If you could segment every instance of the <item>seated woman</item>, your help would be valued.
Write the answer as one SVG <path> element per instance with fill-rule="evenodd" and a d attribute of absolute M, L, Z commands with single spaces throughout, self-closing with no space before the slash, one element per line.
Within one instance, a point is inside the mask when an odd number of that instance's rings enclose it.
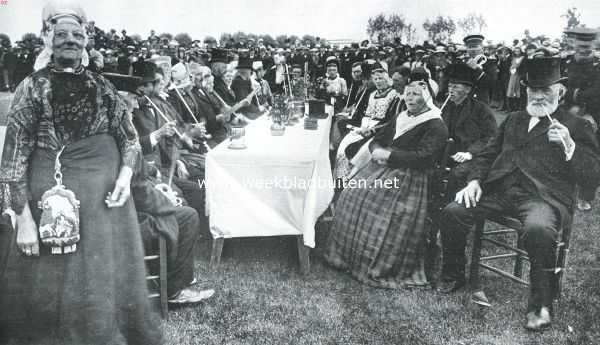
<path fill-rule="evenodd" d="M 405 98 L 408 109 L 401 113 L 382 130 L 378 132 L 370 145 L 372 160 L 355 175 L 359 188 L 343 189 L 336 205 L 336 212 L 327 245 L 325 260 L 336 268 L 347 270 L 359 281 L 376 287 L 395 288 L 427 284 L 420 258 L 422 254 L 428 198 L 428 171 L 433 168 L 434 162 L 444 148 L 448 133 L 446 127 L 441 118 L 439 109 L 431 105 L 430 96 L 423 83 L 410 83 L 405 90 Z"/>
<path fill-rule="evenodd" d="M 360 128 L 356 128 L 345 136 L 342 140 L 337 150 L 335 165 L 334 177 L 341 179 L 347 179 L 352 167 L 349 160 L 352 158 L 347 155 L 346 149 L 352 144 L 359 142 L 365 143 L 375 132 L 379 128 L 386 122 L 396 115 L 396 108 L 399 103 L 399 96 L 396 91 L 392 88 L 392 83 L 386 71 L 378 64 L 372 71 L 372 80 L 375 85 L 376 89 L 370 96 L 368 106 L 362 119 Z M 352 146 L 361 146 L 361 144 Z"/>

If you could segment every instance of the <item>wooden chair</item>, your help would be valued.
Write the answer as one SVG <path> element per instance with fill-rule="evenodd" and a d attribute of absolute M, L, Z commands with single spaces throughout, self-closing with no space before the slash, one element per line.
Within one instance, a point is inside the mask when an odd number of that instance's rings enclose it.
<path fill-rule="evenodd" d="M 476 221 L 470 270 L 470 286 L 473 291 L 480 291 L 479 267 L 486 269 L 525 286 L 529 286 L 529 281 L 523 278 L 523 261 L 529 261 L 527 253 L 522 247 L 521 235 L 523 226 L 519 220 L 514 218 L 501 215 L 495 215 L 491 214 Z M 571 231 L 571 224 L 562 229 L 560 238 L 556 243 L 555 263 L 554 272 L 551 282 L 555 300 L 560 299 L 562 292 L 562 285 L 567 267 L 567 262 L 569 250 L 569 243 Z M 503 253 L 485 256 L 481 256 L 482 244 L 485 242 L 508 251 Z M 514 258 L 514 262 L 511 273 L 497 266 L 490 264 L 490 262 L 509 258 Z M 516 244 L 512 244 L 498 237 L 516 235 Z M 485 225 L 489 222 L 497 224 L 502 228 L 491 230 L 485 230 Z"/>
<path fill-rule="evenodd" d="M 163 236 L 159 236 L 158 241 L 159 247 L 158 254 L 152 255 L 148 255 L 144 257 L 147 267 L 149 267 L 149 263 L 158 260 L 159 262 L 159 275 L 154 275 L 150 274 L 145 277 L 148 282 L 158 282 L 159 287 L 157 292 L 151 292 L 148 297 L 151 299 L 159 298 L 161 314 L 164 319 L 168 319 L 168 306 L 167 283 L 167 247 L 165 238 Z M 150 272 L 149 268 L 148 272 Z"/>
<path fill-rule="evenodd" d="M 425 270 L 430 281 L 435 280 L 434 273 L 436 267 L 436 263 L 441 253 L 441 249 L 439 235 L 439 217 L 441 210 L 448 204 L 447 189 L 450 169 L 448 166 L 448 160 L 454 145 L 454 140 L 449 138 L 443 151 L 430 174 L 430 180 L 428 193 L 429 199 L 428 198 L 427 224 L 430 230 L 426 233 L 425 246 Z"/>

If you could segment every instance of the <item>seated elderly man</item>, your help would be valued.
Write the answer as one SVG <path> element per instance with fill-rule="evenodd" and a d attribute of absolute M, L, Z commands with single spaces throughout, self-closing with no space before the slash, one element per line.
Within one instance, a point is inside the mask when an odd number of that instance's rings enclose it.
<path fill-rule="evenodd" d="M 230 119 L 232 115 L 220 112 L 221 108 L 220 101 L 214 95 L 214 78 L 211 72 L 210 68 L 195 63 L 191 63 L 190 68 L 194 81 L 194 86 L 191 91 L 199 110 L 199 121 L 206 123 L 206 129 L 209 136 L 208 143 L 211 148 L 216 146 L 228 137 L 228 132 L 227 123 Z"/>
<path fill-rule="evenodd" d="M 453 196 L 458 190 L 464 187 L 465 179 L 471 167 L 472 158 L 478 154 L 485 146 L 489 139 L 497 133 L 497 124 L 491 110 L 487 105 L 472 97 L 472 90 L 476 80 L 476 76 L 471 68 L 463 63 L 449 65 L 446 70 L 449 78 L 449 89 L 448 100 L 442 110 L 442 117 L 449 131 L 449 135 L 454 141 L 450 165 L 452 169 L 450 176 L 448 188 L 448 194 Z"/>
<path fill-rule="evenodd" d="M 258 103 L 257 98 L 253 92 L 254 91 L 254 87 L 252 83 L 252 60 L 248 57 L 240 57 L 238 64 L 236 67 L 237 71 L 237 76 L 232 80 L 231 89 L 234 93 L 236 102 L 245 105 L 239 109 L 239 112 L 251 120 L 258 118 L 262 113 Z"/>
<path fill-rule="evenodd" d="M 178 203 L 175 195 L 168 195 L 155 187 L 164 180 L 155 166 L 152 165 L 143 157 L 131 185 L 131 191 L 136 210 L 145 249 L 148 252 L 158 250 L 157 237 L 162 235 L 167 241 L 168 250 L 167 267 L 167 291 L 169 303 L 176 305 L 188 305 L 197 304 L 215 294 L 213 289 L 199 291 L 191 287 L 198 283 L 194 275 L 194 256 L 200 235 L 200 220 L 198 214 L 193 208 Z M 131 113 L 138 106 L 135 93 L 143 78 L 114 74 L 104 74 L 116 87 Z"/>
<path fill-rule="evenodd" d="M 522 241 L 530 259 L 530 291 L 526 329 L 538 331 L 550 326 L 554 291 L 550 286 L 555 265 L 555 246 L 561 228 L 572 221 L 575 184 L 590 179 L 597 179 L 600 163 L 599 146 L 589 123 L 559 108 L 559 102 L 565 91 L 560 75 L 560 59 L 541 55 L 528 62 L 526 80 L 528 100 L 527 110 L 511 114 L 500 127 L 498 133 L 474 159 L 473 167 L 468 176 L 468 185 L 456 194 L 455 200 L 442 211 L 442 238 L 444 258 L 443 275 L 444 289 L 448 292 L 455 291 L 465 285 L 464 267 L 465 263 L 464 253 L 467 234 L 477 218 L 490 213 L 499 213 L 518 218 L 523 223 Z"/>

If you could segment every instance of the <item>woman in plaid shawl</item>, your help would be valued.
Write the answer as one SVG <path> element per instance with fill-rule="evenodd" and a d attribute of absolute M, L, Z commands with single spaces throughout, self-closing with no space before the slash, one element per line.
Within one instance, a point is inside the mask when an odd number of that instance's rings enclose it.
<path fill-rule="evenodd" d="M 440 117 L 440 111 L 428 101 L 431 97 L 423 83 L 417 82 L 408 85 L 405 92 L 407 108 L 376 135 L 370 146 L 372 157 L 370 162 L 353 177 L 358 188 L 345 188 L 337 201 L 336 212 L 326 251 L 325 258 L 332 266 L 348 271 L 359 281 L 376 287 L 399 288 L 409 285 L 421 285 L 426 283 L 419 261 L 420 248 L 423 242 L 428 199 L 428 171 L 433 168 L 434 162 L 443 148 L 447 139 L 447 129 Z"/>

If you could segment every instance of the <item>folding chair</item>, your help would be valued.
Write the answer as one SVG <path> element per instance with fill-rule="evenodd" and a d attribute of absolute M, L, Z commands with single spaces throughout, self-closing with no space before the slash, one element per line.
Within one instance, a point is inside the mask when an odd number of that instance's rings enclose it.
<path fill-rule="evenodd" d="M 159 275 L 153 275 L 151 274 L 146 276 L 146 280 L 149 282 L 153 281 L 158 283 L 159 288 L 157 292 L 151 292 L 148 297 L 151 299 L 159 298 L 161 314 L 164 319 L 168 319 L 168 307 L 167 284 L 167 247 L 165 238 L 163 236 L 159 236 L 158 241 L 159 247 L 158 254 L 152 255 L 148 255 L 143 258 L 148 268 L 149 263 L 158 260 L 159 262 Z M 149 273 L 150 269 L 148 269 Z"/>

